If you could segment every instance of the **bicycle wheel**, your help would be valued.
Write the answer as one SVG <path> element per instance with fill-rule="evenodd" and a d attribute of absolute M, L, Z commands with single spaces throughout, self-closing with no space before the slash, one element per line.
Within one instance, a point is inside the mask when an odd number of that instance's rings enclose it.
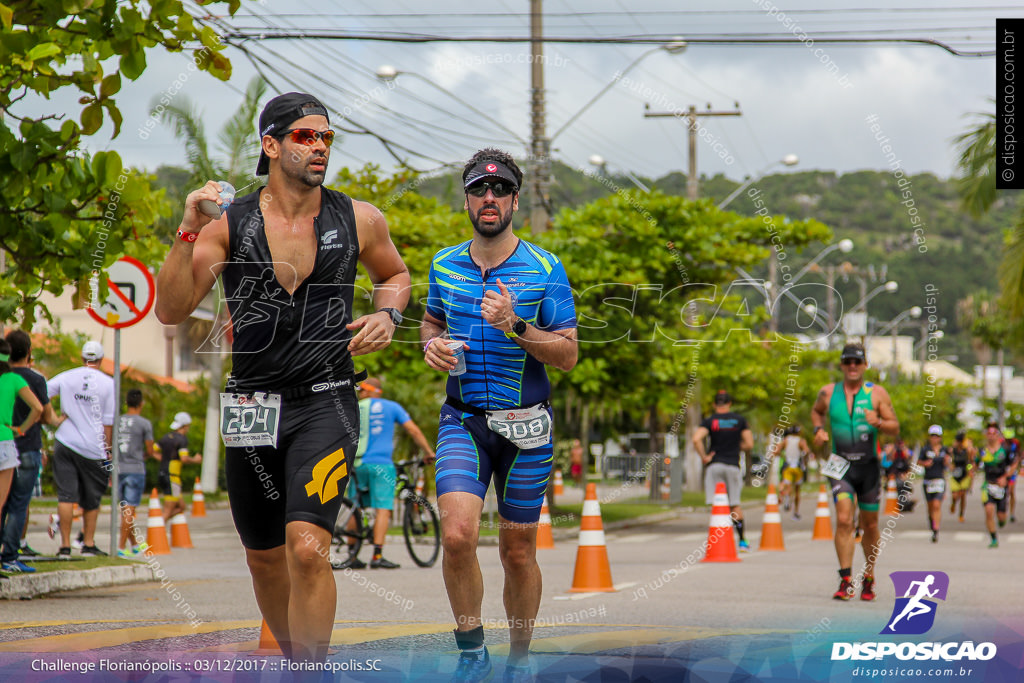
<path fill-rule="evenodd" d="M 432 567 L 438 558 L 440 547 L 440 531 L 438 514 L 428 500 L 411 493 L 405 501 L 405 508 L 403 524 L 403 532 L 409 553 L 415 563 L 421 567 Z"/>
<path fill-rule="evenodd" d="M 335 524 L 332 542 L 335 553 L 341 562 L 350 556 L 358 553 L 365 537 L 365 531 L 362 510 L 350 499 L 344 498 Z"/>

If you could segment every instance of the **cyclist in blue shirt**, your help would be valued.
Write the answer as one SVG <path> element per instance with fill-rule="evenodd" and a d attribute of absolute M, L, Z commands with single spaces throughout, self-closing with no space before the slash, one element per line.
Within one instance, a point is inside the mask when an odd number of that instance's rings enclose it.
<path fill-rule="evenodd" d="M 372 376 L 359 384 L 360 437 L 356 454 L 356 477 L 363 506 L 376 509 L 374 528 L 374 552 L 369 566 L 372 570 L 378 568 L 393 569 L 401 566 L 382 557 L 382 548 L 385 542 L 393 504 L 397 478 L 397 474 L 392 455 L 395 424 L 400 424 L 426 456 L 426 462 L 434 461 L 435 454 L 425 436 L 401 405 L 396 402 L 381 398 L 382 392 L 381 381 Z M 348 559 L 335 566 L 336 569 L 361 569 L 367 566 L 354 555 L 350 555 Z"/>
<path fill-rule="evenodd" d="M 564 265 L 552 254 L 517 237 L 510 228 L 523 175 L 510 154 L 492 148 L 477 152 L 464 167 L 465 207 L 474 229 L 472 239 L 438 251 L 430 267 L 428 300 L 421 330 L 426 364 L 433 369 L 459 372 L 460 364 L 449 345 L 456 339 L 464 344 L 465 373 L 447 377 L 446 403 L 441 407 L 436 478 L 444 552 L 442 567 L 448 596 L 457 622 L 455 638 L 461 653 L 455 676 L 456 681 L 479 681 L 490 675 L 491 662 L 483 641 L 481 614 L 483 587 L 476 550 L 485 493 L 493 478 L 500 516 L 499 551 L 506 578 L 504 591 L 511 646 L 504 680 L 530 680 L 528 649 L 541 595 L 541 573 L 536 561 L 536 526 L 552 464 L 550 389 L 545 364 L 568 372 L 577 362 L 576 313 Z"/>

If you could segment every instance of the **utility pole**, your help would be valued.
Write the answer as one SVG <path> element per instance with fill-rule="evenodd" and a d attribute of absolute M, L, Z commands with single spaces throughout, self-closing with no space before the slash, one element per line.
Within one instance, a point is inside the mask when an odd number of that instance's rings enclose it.
<path fill-rule="evenodd" d="M 687 196 L 692 202 L 698 199 L 698 183 L 696 154 L 697 148 L 697 134 L 699 129 L 698 118 L 703 117 L 732 116 L 738 116 L 742 115 L 737 103 L 735 111 L 712 111 L 709 104 L 707 111 L 698 112 L 694 105 L 689 106 L 685 115 L 688 123 L 689 151 L 689 164 L 687 182 Z M 680 117 L 680 112 L 649 112 L 649 104 L 645 104 L 644 118 L 663 117 Z"/>
<path fill-rule="evenodd" d="M 551 169 L 550 165 L 549 142 L 546 136 L 546 113 L 543 59 L 543 25 L 542 0 L 530 0 L 531 17 L 531 147 L 533 176 L 530 193 L 530 213 L 531 229 L 534 234 L 546 231 L 549 223 L 549 193 Z"/>

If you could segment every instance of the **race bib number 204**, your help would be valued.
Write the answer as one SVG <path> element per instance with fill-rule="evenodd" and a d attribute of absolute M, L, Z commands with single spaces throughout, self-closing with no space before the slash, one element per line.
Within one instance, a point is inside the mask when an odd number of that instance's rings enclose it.
<path fill-rule="evenodd" d="M 281 408 L 281 395 L 264 393 L 244 394 L 220 393 L 221 405 L 220 430 L 223 442 L 227 447 L 250 446 L 276 446 Z"/>

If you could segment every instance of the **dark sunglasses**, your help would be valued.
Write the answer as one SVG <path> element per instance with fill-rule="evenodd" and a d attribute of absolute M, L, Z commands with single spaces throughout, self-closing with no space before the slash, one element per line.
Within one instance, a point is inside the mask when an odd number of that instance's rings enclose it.
<path fill-rule="evenodd" d="M 516 187 L 506 182 L 499 181 L 495 183 L 487 182 L 477 183 L 466 189 L 467 194 L 477 197 L 484 197 L 489 189 L 493 194 L 497 198 L 504 198 L 517 191 Z"/>
<path fill-rule="evenodd" d="M 856 358 L 846 358 L 841 360 L 841 365 L 861 365 L 864 361 L 860 359 Z"/>
<path fill-rule="evenodd" d="M 292 142 L 309 146 L 312 146 L 316 140 L 323 140 L 325 146 L 330 147 L 334 141 L 335 135 L 335 130 L 320 131 L 306 128 L 296 128 L 282 131 L 274 136 L 277 137 L 283 137 L 288 134 Z"/>

